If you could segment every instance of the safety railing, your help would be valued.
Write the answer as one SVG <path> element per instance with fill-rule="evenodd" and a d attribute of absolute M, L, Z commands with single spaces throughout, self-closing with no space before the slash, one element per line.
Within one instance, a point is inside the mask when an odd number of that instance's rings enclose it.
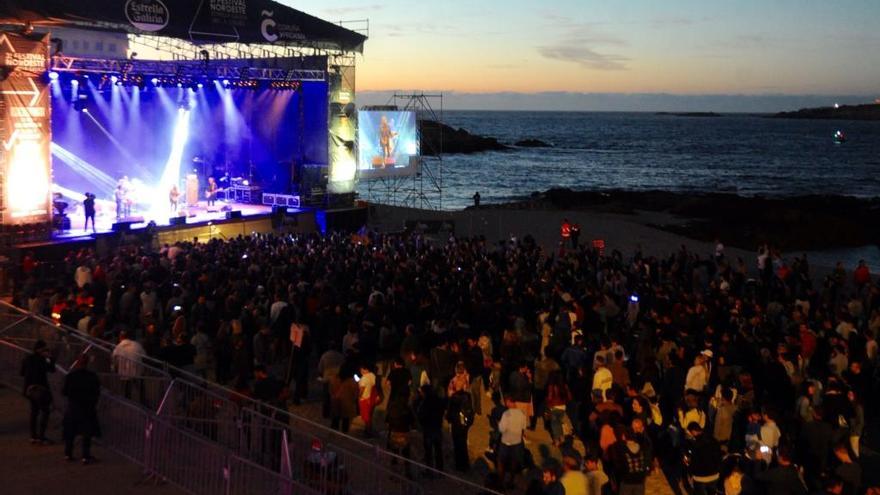
<path fill-rule="evenodd" d="M 120 377 L 113 365 L 113 345 L 0 301 L 0 339 L 29 350 L 38 338 L 46 341 L 55 354 L 58 365 L 66 370 L 87 348 L 92 359 L 91 368 L 99 374 L 105 394 L 161 419 L 162 426 L 152 426 L 152 434 L 169 436 L 171 429 L 230 452 L 252 477 L 261 473 L 277 475 L 287 469 L 291 481 L 301 482 L 316 493 L 365 495 L 378 494 L 402 495 L 443 494 L 452 491 L 459 495 L 493 492 L 473 482 L 450 475 L 385 450 L 365 441 L 335 431 L 322 424 L 260 402 L 196 375 L 147 357 L 134 364 L 139 371 L 135 377 Z M 433 477 L 416 480 L 410 475 L 426 471 L 432 472 Z M 169 471 L 185 469 L 184 464 L 168 465 Z M 274 486 L 279 480 L 270 480 L 265 483 Z M 162 471 L 161 477 L 174 479 Z M 201 443 L 192 441 L 193 448 Z M 162 449 L 165 453 L 177 451 Z"/>
<path fill-rule="evenodd" d="M 173 423 L 135 403 L 115 396 L 104 388 L 98 407 L 98 415 L 102 431 L 100 439 L 102 446 L 142 466 L 146 481 L 152 478 L 173 484 L 186 491 L 195 494 L 285 494 L 321 495 L 318 491 L 284 474 L 270 470 L 237 456 L 230 450 L 179 427 Z M 21 388 L 21 379 L 16 368 L 29 353 L 27 349 L 0 338 L 0 381 L 11 388 Z M 54 396 L 58 398 L 67 368 L 57 364 L 57 372 L 51 375 L 50 384 Z"/>

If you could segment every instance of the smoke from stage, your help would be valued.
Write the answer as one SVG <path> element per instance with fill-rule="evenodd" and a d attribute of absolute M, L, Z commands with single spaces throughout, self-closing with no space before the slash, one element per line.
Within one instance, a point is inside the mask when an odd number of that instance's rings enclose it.
<path fill-rule="evenodd" d="M 296 194 L 295 164 L 327 163 L 328 95 L 327 82 L 309 81 L 281 86 L 276 84 L 244 87 L 219 79 L 185 86 L 169 85 L 155 78 L 124 85 L 107 76 L 66 73 L 49 77 L 52 97 L 52 126 L 53 190 L 68 204 L 73 231 L 82 232 L 85 211 L 84 192 L 94 193 L 98 230 L 107 230 L 119 218 L 141 217 L 162 226 L 175 216 L 205 219 L 223 215 L 223 206 L 257 214 L 271 209 L 260 205 L 259 193 Z M 235 196 L 232 186 L 246 187 L 249 194 Z M 179 195 L 176 206 L 171 196 L 174 185 Z M 120 204 L 120 187 L 124 188 L 124 204 Z M 208 185 L 213 176 L 216 186 Z M 251 203 L 247 209 L 241 203 Z"/>

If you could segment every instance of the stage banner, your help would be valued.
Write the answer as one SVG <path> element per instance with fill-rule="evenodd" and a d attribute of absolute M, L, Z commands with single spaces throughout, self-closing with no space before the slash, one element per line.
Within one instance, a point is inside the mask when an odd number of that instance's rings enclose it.
<path fill-rule="evenodd" d="M 172 37 L 203 43 L 289 44 L 298 45 L 305 44 L 319 47 L 352 51 L 362 51 L 366 36 L 270 0 L 19 0 L 0 0 L 0 22 L 47 24 L 124 32 L 132 32 Z"/>
<path fill-rule="evenodd" d="M 329 142 L 328 146 L 329 172 L 328 188 L 329 192 L 338 194 L 354 192 L 356 184 L 357 166 L 356 147 L 357 125 L 357 115 L 355 101 L 355 66 L 331 66 L 328 74 L 329 110 Z"/>
<path fill-rule="evenodd" d="M 0 33 L 0 58 L 3 62 L 0 71 L 0 172 L 3 180 L 3 197 L 0 206 L 0 224 L 28 224 L 49 222 L 51 218 L 50 183 L 51 179 L 50 160 L 50 147 L 51 137 L 48 86 L 44 80 L 49 50 L 48 37 L 30 37 L 9 33 Z"/>

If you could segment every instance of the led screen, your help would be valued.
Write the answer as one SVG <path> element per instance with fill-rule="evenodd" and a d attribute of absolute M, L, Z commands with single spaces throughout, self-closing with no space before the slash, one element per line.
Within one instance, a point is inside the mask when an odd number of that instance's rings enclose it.
<path fill-rule="evenodd" d="M 393 175 L 409 175 L 415 173 L 417 160 L 419 152 L 415 113 L 400 111 L 363 111 L 358 114 L 358 143 L 359 151 L 358 170 L 361 178 L 374 178 Z"/>

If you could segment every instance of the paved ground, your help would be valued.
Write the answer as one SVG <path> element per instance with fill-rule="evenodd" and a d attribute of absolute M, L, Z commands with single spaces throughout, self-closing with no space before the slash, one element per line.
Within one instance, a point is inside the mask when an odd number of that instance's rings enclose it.
<path fill-rule="evenodd" d="M 63 459 L 63 448 L 61 444 L 60 414 L 55 413 L 50 417 L 49 438 L 57 443 L 46 446 L 32 446 L 28 440 L 28 407 L 24 398 L 16 391 L 0 386 L 0 493 L 14 495 L 44 495 L 87 493 L 93 495 L 142 494 L 177 494 L 183 492 L 169 485 L 138 484 L 142 479 L 140 467 L 98 445 L 93 445 L 93 455 L 99 459 L 97 463 L 85 466 L 78 462 L 67 463 Z"/>

